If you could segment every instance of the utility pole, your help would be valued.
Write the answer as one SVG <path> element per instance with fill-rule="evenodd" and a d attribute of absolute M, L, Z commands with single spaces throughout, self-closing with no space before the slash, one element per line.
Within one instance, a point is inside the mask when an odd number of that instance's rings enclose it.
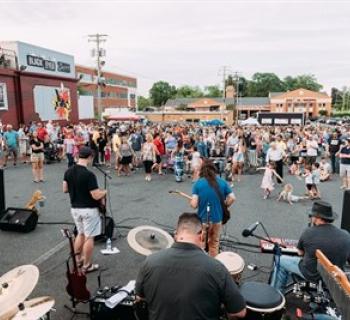
<path fill-rule="evenodd" d="M 238 125 L 238 115 L 239 91 L 239 80 L 240 72 L 238 71 L 236 71 L 233 73 L 234 77 L 236 86 L 235 93 L 235 108 L 233 110 L 233 118 L 236 118 L 236 125 Z M 236 117 L 235 115 L 234 113 L 236 113 Z"/>
<path fill-rule="evenodd" d="M 223 102 L 226 109 L 226 74 L 227 76 L 228 72 L 231 72 L 231 70 L 229 66 L 225 66 L 224 64 L 219 70 L 218 74 L 219 76 L 222 75 L 223 77 Z M 223 114 L 224 110 L 222 108 L 221 110 L 221 120 L 223 120 Z"/>
<path fill-rule="evenodd" d="M 101 120 L 102 111 L 101 102 L 101 66 L 102 68 L 101 61 L 101 57 L 105 56 L 106 55 L 106 51 L 105 50 L 101 48 L 101 43 L 105 42 L 108 35 L 104 34 L 100 34 L 96 34 L 88 35 L 89 39 L 87 40 L 90 42 L 95 42 L 96 44 L 96 49 L 92 49 L 92 56 L 95 57 L 96 55 L 97 73 L 97 103 L 98 119 Z"/>

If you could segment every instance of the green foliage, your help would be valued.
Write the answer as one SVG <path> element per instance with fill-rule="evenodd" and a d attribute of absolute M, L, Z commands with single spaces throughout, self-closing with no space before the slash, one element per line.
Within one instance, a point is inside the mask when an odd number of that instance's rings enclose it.
<path fill-rule="evenodd" d="M 325 110 L 320 110 L 319 113 L 320 116 L 326 116 L 327 115 L 327 111 Z"/>
<path fill-rule="evenodd" d="M 285 91 L 285 86 L 283 82 L 276 74 L 272 73 L 255 73 L 253 76 L 251 81 L 249 81 L 247 88 L 247 95 L 253 97 L 264 97 L 268 96 L 269 92 L 278 92 Z"/>
<path fill-rule="evenodd" d="M 155 83 L 154 83 L 152 87 L 149 92 L 150 92 L 150 97 L 152 101 L 155 106 L 161 106 L 165 104 L 168 99 L 175 97 L 177 92 L 176 87 L 171 85 L 167 82 L 163 81 L 159 81 Z"/>
<path fill-rule="evenodd" d="M 222 91 L 218 85 L 210 85 L 205 87 L 205 97 L 222 97 L 223 95 Z"/>
<path fill-rule="evenodd" d="M 187 109 L 187 105 L 185 104 L 179 104 L 176 108 L 176 110 L 181 111 L 183 111 Z"/>
<path fill-rule="evenodd" d="M 199 98 L 204 96 L 204 95 L 200 87 L 196 86 L 197 87 L 193 87 L 186 85 L 185 85 L 176 89 L 176 97 L 179 98 Z"/>
<path fill-rule="evenodd" d="M 332 114 L 332 116 L 337 117 L 350 117 L 350 111 L 343 111 L 345 112 L 337 111 L 333 111 Z"/>
<path fill-rule="evenodd" d="M 295 77 L 289 76 L 285 77 L 283 81 L 284 82 L 285 90 L 289 90 L 290 91 L 295 90 L 301 88 L 318 92 L 322 89 L 323 86 L 317 82 L 317 80 L 314 75 L 306 74 L 302 74 L 304 75 L 299 75 Z"/>
<path fill-rule="evenodd" d="M 342 90 L 340 90 L 336 88 L 332 88 L 332 99 L 333 107 L 336 111 L 345 112 L 350 112 L 350 88 L 345 87 L 344 86 Z"/>
<path fill-rule="evenodd" d="M 152 105 L 152 104 L 149 98 L 144 97 L 142 96 L 138 96 L 137 100 L 138 110 L 142 110 Z"/>

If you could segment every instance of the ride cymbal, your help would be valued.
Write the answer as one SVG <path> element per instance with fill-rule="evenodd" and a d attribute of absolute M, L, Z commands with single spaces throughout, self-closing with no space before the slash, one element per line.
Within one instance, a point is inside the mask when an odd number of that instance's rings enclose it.
<path fill-rule="evenodd" d="M 170 247 L 174 242 L 173 238 L 165 231 L 159 228 L 145 225 L 146 226 L 140 226 L 133 229 L 129 231 L 127 239 L 129 246 L 136 252 L 147 256 L 153 253 Z"/>
<path fill-rule="evenodd" d="M 39 270 L 36 266 L 32 265 L 24 265 L 15 268 L 3 275 L 0 279 L 0 319 L 11 310 L 17 307 L 21 303 L 28 297 L 35 287 L 38 281 L 39 277 Z"/>
<path fill-rule="evenodd" d="M 34 320 L 39 319 L 48 313 L 54 305 L 56 301 L 52 298 L 48 296 L 47 296 L 36 298 L 26 301 L 15 308 L 15 314 L 9 319 L 14 320 Z"/>

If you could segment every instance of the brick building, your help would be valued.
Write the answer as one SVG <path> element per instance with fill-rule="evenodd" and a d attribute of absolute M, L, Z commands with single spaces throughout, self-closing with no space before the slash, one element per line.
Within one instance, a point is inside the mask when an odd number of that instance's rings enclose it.
<path fill-rule="evenodd" d="M 0 42 L 0 118 L 4 124 L 10 123 L 17 127 L 22 123 L 28 123 L 29 121 L 36 120 L 44 121 L 49 120 L 67 120 L 60 117 L 56 111 L 54 102 L 57 98 L 59 91 L 64 89 L 69 99 L 69 106 L 68 121 L 74 122 L 78 121 L 77 90 L 77 80 L 75 77 L 75 68 L 73 56 L 18 41 L 13 41 L 9 42 Z"/>
<path fill-rule="evenodd" d="M 136 97 L 137 79 L 135 78 L 106 71 L 103 71 L 101 76 L 104 80 L 104 85 L 101 86 L 101 102 L 102 110 L 109 108 L 127 108 L 136 109 Z M 75 70 L 76 72 L 76 77 L 80 79 L 79 86 L 80 95 L 87 95 L 94 96 L 94 105 L 96 113 L 97 111 L 97 70 L 93 68 L 79 65 L 77 65 Z"/>

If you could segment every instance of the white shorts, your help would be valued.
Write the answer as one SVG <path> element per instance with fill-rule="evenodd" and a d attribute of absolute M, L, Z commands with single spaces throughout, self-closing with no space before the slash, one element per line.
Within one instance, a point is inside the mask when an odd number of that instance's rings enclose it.
<path fill-rule="evenodd" d="M 341 177 L 345 177 L 346 176 L 350 178 L 350 165 L 346 164 L 340 164 L 340 175 Z"/>
<path fill-rule="evenodd" d="M 77 230 L 78 234 L 82 234 L 88 237 L 95 237 L 101 233 L 101 219 L 97 208 L 72 208 L 71 213 L 75 223 Z"/>

